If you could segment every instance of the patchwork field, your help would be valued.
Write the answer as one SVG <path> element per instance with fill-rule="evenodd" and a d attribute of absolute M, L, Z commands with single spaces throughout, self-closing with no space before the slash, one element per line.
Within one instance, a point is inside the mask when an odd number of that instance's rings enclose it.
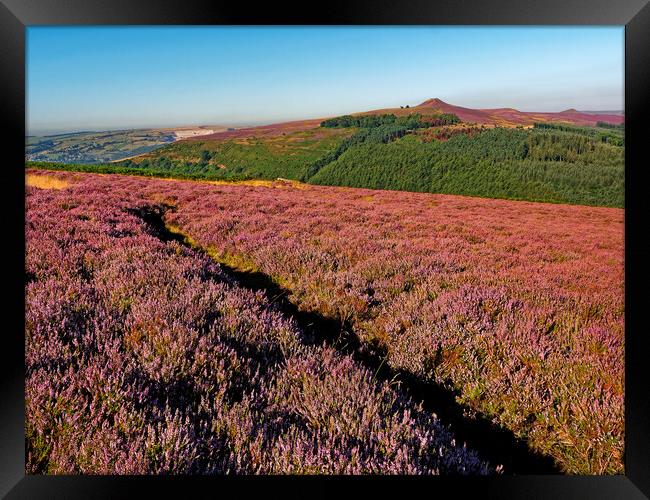
<path fill-rule="evenodd" d="M 43 136 L 27 136 L 26 141 L 26 159 L 30 161 L 40 161 L 66 163 L 84 163 L 93 164 L 118 161 L 137 156 L 151 151 L 163 145 L 182 139 L 204 136 L 226 129 L 225 127 L 181 127 L 162 129 L 137 129 L 125 130 L 77 132 Z"/>
<path fill-rule="evenodd" d="M 530 452 L 550 459 L 561 472 L 578 473 L 623 473 L 624 328 L 623 209 L 487 199 L 461 196 L 316 186 L 282 181 L 257 184 L 212 183 L 30 170 L 27 185 L 27 410 L 28 470 L 34 472 L 368 472 L 477 473 L 512 472 L 516 464 L 493 459 L 480 439 L 456 441 L 474 421 L 485 420 L 523 441 Z M 463 417 L 445 421 L 446 411 L 432 393 L 450 392 Z"/>

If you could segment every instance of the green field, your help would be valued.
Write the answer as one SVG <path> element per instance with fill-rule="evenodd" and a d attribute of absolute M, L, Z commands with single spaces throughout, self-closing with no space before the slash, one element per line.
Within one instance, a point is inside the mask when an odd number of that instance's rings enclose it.
<path fill-rule="evenodd" d="M 159 170 L 175 175 L 180 173 L 197 175 L 217 179 L 236 179 L 247 178 L 274 179 L 279 177 L 296 180 L 302 177 L 309 165 L 333 151 L 346 138 L 354 134 L 354 129 L 335 130 L 321 127 L 269 137 L 240 138 L 224 141 L 220 140 L 206 141 L 195 140 L 178 142 L 158 149 L 152 153 L 122 163 L 125 167 Z"/>

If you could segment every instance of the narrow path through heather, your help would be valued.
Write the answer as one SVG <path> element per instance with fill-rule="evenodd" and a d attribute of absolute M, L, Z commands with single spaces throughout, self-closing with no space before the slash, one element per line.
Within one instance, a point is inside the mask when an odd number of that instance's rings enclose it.
<path fill-rule="evenodd" d="M 253 291 L 262 291 L 270 302 L 286 316 L 294 319 L 312 344 L 328 344 L 371 370 L 379 380 L 386 381 L 417 403 L 421 403 L 425 410 L 437 416 L 444 425 L 449 426 L 457 441 L 477 451 L 481 457 L 496 466 L 501 465 L 503 474 L 557 474 L 562 472 L 551 457 L 542 455 L 531 450 L 525 441 L 517 438 L 511 431 L 498 426 L 480 415 L 469 415 L 467 408 L 457 402 L 455 392 L 438 384 L 423 381 L 407 371 L 391 369 L 385 361 L 385 353 L 380 352 L 360 342 L 350 325 L 335 318 L 326 317 L 316 312 L 304 311 L 288 299 L 292 292 L 280 286 L 269 276 L 263 273 L 240 270 L 219 261 L 210 256 L 238 285 Z M 197 252 L 208 255 L 207 251 L 193 243 L 188 236 L 171 229 L 165 222 L 165 213 L 175 207 L 161 204 L 149 210 L 139 210 L 133 212 L 144 220 L 162 241 L 174 241 Z"/>

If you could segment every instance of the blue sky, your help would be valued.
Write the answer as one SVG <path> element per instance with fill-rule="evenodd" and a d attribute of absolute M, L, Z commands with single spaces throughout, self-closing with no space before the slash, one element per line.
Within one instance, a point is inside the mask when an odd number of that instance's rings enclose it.
<path fill-rule="evenodd" d="M 467 107 L 510 107 L 532 111 L 560 111 L 571 107 L 581 110 L 623 110 L 624 27 L 218 27 L 83 27 L 28 27 L 27 34 L 27 125 L 29 135 L 66 131 L 209 124 L 240 125 L 333 115 L 372 109 L 418 103 L 432 97 Z"/>

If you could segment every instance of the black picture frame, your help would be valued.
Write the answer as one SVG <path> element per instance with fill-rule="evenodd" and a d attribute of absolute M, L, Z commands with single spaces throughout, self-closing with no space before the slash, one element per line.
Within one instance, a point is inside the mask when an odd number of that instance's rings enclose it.
<path fill-rule="evenodd" d="M 537 0 L 452 0 L 393 2 L 383 0 L 371 2 L 352 1 L 320 3 L 317 9 L 307 10 L 305 5 L 249 4 L 242 2 L 211 2 L 200 0 L 113 0 L 0 0 L 0 76 L 1 86 L 0 112 L 6 144 L 1 172 L 4 206 L 4 286 L 0 386 L 0 494 L 12 498 L 119 498 L 135 496 L 213 497 L 223 495 L 228 487 L 239 495 L 253 488 L 264 494 L 310 495 L 318 483 L 318 494 L 355 487 L 385 493 L 392 490 L 404 496 L 408 488 L 422 488 L 427 495 L 476 498 L 633 499 L 650 498 L 650 376 L 645 364 L 650 355 L 646 341 L 645 314 L 648 304 L 647 284 L 650 280 L 650 248 L 644 234 L 650 209 L 649 197 L 646 193 L 649 175 L 641 153 L 648 128 L 650 76 L 650 7 L 647 0 Z M 255 25 L 271 24 L 292 25 L 625 25 L 625 188 L 625 323 L 626 327 L 625 476 L 531 476 L 471 477 L 253 478 L 73 476 L 26 476 L 24 429 L 24 174 L 18 166 L 25 161 L 25 27 L 33 25 L 99 25 L 103 24 L 130 25 L 172 24 L 177 25 L 220 24 Z"/>

